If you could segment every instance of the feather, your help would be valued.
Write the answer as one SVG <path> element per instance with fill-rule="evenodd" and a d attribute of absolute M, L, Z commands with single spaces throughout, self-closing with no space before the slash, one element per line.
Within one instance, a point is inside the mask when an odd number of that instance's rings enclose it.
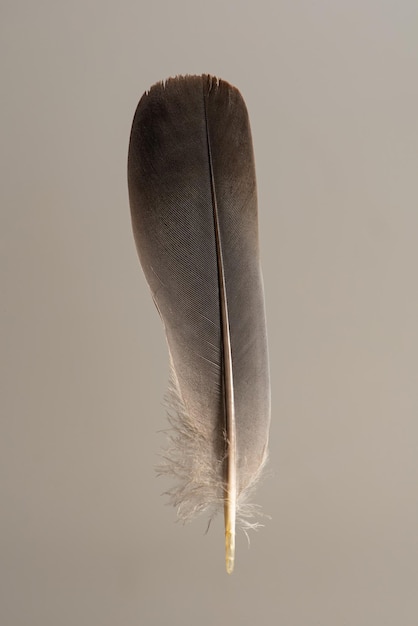
<path fill-rule="evenodd" d="M 239 91 L 224 81 L 204 75 L 179 77 L 154 85 L 140 100 L 133 120 L 128 157 L 128 185 L 134 236 L 141 264 L 165 329 L 171 364 L 171 380 L 168 398 L 173 432 L 164 471 L 175 476 L 178 482 L 169 493 L 181 519 L 187 520 L 204 510 L 211 514 L 224 508 L 227 571 L 231 573 L 234 565 L 236 517 L 251 526 L 244 518 L 254 510 L 246 502 L 266 460 L 270 417 L 270 388 L 263 287 L 259 257 L 256 186 L 253 152 L 247 109 Z"/>

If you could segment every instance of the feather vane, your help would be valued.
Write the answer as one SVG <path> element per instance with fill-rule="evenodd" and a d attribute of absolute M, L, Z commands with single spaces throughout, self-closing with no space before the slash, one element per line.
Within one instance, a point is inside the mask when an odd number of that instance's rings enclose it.
<path fill-rule="evenodd" d="M 181 519 L 187 520 L 197 513 L 224 510 L 227 572 L 231 572 L 234 566 L 236 516 L 243 519 L 252 510 L 246 503 L 266 460 L 270 419 L 270 388 L 263 287 L 259 255 L 256 185 L 252 140 L 246 107 L 239 91 L 224 81 L 204 75 L 179 77 L 154 85 L 140 100 L 133 120 L 128 157 L 128 182 L 133 230 L 140 261 L 165 329 L 171 364 L 171 377 L 169 393 L 170 419 L 173 429 L 164 471 L 178 479 L 169 493 Z"/>

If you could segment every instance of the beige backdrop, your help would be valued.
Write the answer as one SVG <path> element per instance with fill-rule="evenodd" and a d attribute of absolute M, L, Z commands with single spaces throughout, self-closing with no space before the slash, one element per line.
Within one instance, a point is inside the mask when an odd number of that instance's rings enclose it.
<path fill-rule="evenodd" d="M 418 622 L 418 291 L 418 6 L 415 1 L 349 0 L 231 2 L 194 0 L 100 2 L 96 0 L 18 2 L 1 1 L 1 308 L 2 312 L 0 474 L 0 623 L 5 626 L 140 626 L 151 625 L 416 626 Z M 169 368 L 163 332 L 138 263 L 131 232 L 126 180 L 127 147 L 132 118 L 139 96 L 153 83 L 176 73 L 214 73 L 238 86 L 246 100 L 252 124 L 258 177 L 262 253 L 266 290 L 273 391 L 270 470 L 257 496 L 271 520 L 252 539 L 249 551 L 244 537 L 239 537 L 236 571 L 231 578 L 225 574 L 221 518 L 205 533 L 205 519 L 182 528 L 160 494 L 168 486 L 153 474 L 166 423 L 163 399 Z"/>

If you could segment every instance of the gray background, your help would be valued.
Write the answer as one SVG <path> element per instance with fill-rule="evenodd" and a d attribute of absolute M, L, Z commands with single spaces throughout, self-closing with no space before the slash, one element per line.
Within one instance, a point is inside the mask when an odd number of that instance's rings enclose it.
<path fill-rule="evenodd" d="M 1 57 L 1 350 L 0 515 L 0 623 L 5 626 L 282 624 L 286 626 L 415 626 L 418 622 L 418 444 L 418 299 L 416 278 L 418 259 L 418 5 L 416 1 L 350 0 L 229 2 L 221 0 L 127 2 L 0 1 Z M 270 468 L 256 498 L 272 519 L 252 538 L 249 550 L 244 536 L 239 538 L 236 571 L 230 578 L 224 571 L 222 520 L 217 519 L 206 536 L 204 519 L 182 528 L 160 494 L 168 486 L 153 474 L 166 423 L 163 399 L 169 369 L 163 331 L 138 263 L 131 232 L 126 180 L 126 155 L 131 122 L 138 99 L 151 84 L 172 74 L 212 72 L 238 86 L 247 102 L 252 126 L 258 177 L 262 254 L 266 291 L 273 393 Z"/>

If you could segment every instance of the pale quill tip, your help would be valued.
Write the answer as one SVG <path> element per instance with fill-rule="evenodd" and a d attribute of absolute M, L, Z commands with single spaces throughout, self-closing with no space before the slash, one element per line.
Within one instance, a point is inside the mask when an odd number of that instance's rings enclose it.
<path fill-rule="evenodd" d="M 226 524 L 225 531 L 225 537 L 226 559 L 226 570 L 228 574 L 232 573 L 234 568 L 235 554 L 235 529 L 227 526 Z"/>

